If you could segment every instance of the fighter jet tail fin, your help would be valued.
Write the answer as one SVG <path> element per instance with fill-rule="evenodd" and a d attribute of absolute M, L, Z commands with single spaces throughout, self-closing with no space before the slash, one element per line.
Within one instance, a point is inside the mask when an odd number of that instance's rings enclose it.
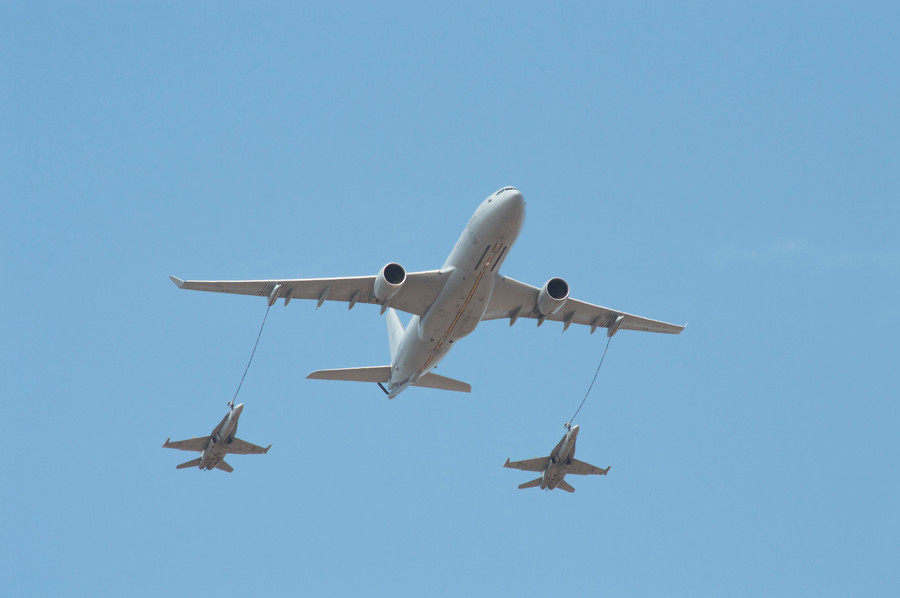
<path fill-rule="evenodd" d="M 539 486 L 542 480 L 540 477 L 535 479 L 528 482 L 522 484 L 517 487 L 520 489 L 524 489 Z"/>
<path fill-rule="evenodd" d="M 576 492 L 575 491 L 574 487 L 573 487 L 564 480 L 560 481 L 557 487 L 570 493 Z"/>
<path fill-rule="evenodd" d="M 233 468 L 226 462 L 224 460 L 220 460 L 216 465 L 216 469 L 219 469 L 229 473 L 233 472 Z"/>
<path fill-rule="evenodd" d="M 199 466 L 201 460 L 202 459 L 199 458 L 186 462 L 176 466 L 176 469 L 182 469 L 191 467 L 195 467 Z"/>

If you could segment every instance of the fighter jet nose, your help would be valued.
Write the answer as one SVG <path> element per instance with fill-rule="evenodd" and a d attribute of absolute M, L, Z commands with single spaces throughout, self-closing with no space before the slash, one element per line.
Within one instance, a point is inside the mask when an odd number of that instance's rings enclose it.
<path fill-rule="evenodd" d="M 244 406 L 244 404 L 242 403 L 240 404 L 239 404 L 234 407 L 234 411 L 238 414 L 240 414 Z"/>

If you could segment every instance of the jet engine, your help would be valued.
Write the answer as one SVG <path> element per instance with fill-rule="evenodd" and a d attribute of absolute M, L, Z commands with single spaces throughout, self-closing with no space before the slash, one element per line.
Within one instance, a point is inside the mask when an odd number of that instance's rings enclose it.
<path fill-rule="evenodd" d="M 389 263 L 382 268 L 376 277 L 374 284 L 374 293 L 377 299 L 382 302 L 386 302 L 397 294 L 402 286 L 406 279 L 406 271 L 402 266 L 396 263 Z"/>
<path fill-rule="evenodd" d="M 554 314 L 560 310 L 566 302 L 569 296 L 569 287 L 566 281 L 560 278 L 551 278 L 541 289 L 538 298 L 538 309 L 542 316 L 549 316 Z"/>

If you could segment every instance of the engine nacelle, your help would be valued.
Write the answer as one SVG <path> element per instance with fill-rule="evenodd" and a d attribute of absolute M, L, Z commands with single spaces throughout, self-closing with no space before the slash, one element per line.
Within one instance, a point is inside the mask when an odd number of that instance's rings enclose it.
<path fill-rule="evenodd" d="M 397 294 L 402 286 L 406 279 L 406 271 L 402 266 L 396 263 L 389 263 L 382 268 L 376 277 L 374 284 L 374 293 L 377 299 L 382 302 L 386 302 Z"/>
<path fill-rule="evenodd" d="M 552 315 L 559 311 L 565 304 L 569 296 L 569 286 L 567 282 L 560 278 L 551 278 L 541 289 L 538 298 L 538 308 L 541 315 L 546 316 Z"/>

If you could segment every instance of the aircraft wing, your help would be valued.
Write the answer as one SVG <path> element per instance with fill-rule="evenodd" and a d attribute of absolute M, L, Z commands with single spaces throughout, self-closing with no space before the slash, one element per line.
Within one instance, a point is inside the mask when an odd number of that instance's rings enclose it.
<path fill-rule="evenodd" d="M 558 312 L 546 317 L 547 320 L 564 322 L 566 328 L 573 323 L 591 326 L 592 333 L 598 327 L 608 328 L 614 326 L 619 316 L 624 317 L 619 328 L 613 329 L 613 334 L 619 329 L 675 334 L 679 334 L 685 327 L 653 320 L 569 298 Z M 540 289 L 506 277 L 498 277 L 489 305 L 482 319 L 486 320 L 506 318 L 510 318 L 512 325 L 518 317 L 538 319 L 542 317 L 538 309 L 538 298 Z"/>
<path fill-rule="evenodd" d="M 566 474 L 589 475 L 606 475 L 610 468 L 603 469 L 589 464 L 585 462 L 575 459 L 573 459 L 571 464 L 567 467 Z"/>
<path fill-rule="evenodd" d="M 309 279 L 256 280 L 234 281 L 185 281 L 170 275 L 171 280 L 181 289 L 248 295 L 265 297 L 273 301 L 278 298 L 284 298 L 286 303 L 293 299 L 310 299 L 320 301 L 337 301 L 351 303 L 350 308 L 357 303 L 383 304 L 374 294 L 375 276 Z M 407 273 L 406 280 L 396 295 L 387 302 L 388 306 L 412 314 L 421 316 L 435 300 L 446 282 L 447 276 L 438 270 Z M 281 285 L 274 297 L 270 297 L 277 284 Z"/>
<path fill-rule="evenodd" d="M 503 467 L 519 469 L 524 471 L 543 472 L 546 468 L 549 461 L 549 457 L 544 457 L 538 458 L 514 462 L 507 461 Z"/>
<path fill-rule="evenodd" d="M 235 437 L 227 449 L 227 453 L 240 454 L 263 454 L 267 452 L 271 446 L 264 448 L 242 440 Z"/>
<path fill-rule="evenodd" d="M 206 436 L 207 437 L 199 437 L 186 440 L 171 442 L 169 439 L 164 443 L 163 448 L 169 448 L 187 451 L 195 451 L 199 452 L 204 450 L 207 447 L 210 437 Z"/>

